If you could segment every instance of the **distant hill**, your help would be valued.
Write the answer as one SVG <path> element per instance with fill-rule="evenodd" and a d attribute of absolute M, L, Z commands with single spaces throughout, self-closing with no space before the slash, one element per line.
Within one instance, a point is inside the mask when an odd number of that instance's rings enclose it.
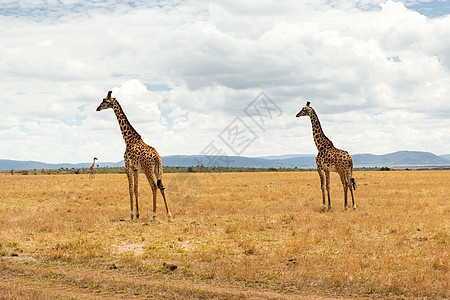
<path fill-rule="evenodd" d="M 385 166 L 393 167 L 408 166 L 446 166 L 450 165 L 450 160 L 443 157 L 441 157 L 429 152 L 411 151 L 401 151 L 383 155 L 361 154 L 352 155 L 353 159 L 354 165 L 360 167 L 372 167 L 376 166 L 380 167 Z"/>
<path fill-rule="evenodd" d="M 285 158 L 279 159 L 275 159 L 274 157 L 273 161 L 277 163 L 279 167 L 283 167 L 294 168 L 294 167 L 301 168 L 314 168 L 316 167 L 315 156 L 317 155 L 299 155 L 296 157 Z"/>
<path fill-rule="evenodd" d="M 279 167 L 283 167 L 284 165 L 279 163 L 275 160 L 270 160 L 259 158 L 254 158 L 239 156 L 216 156 L 194 155 L 175 155 L 171 156 L 162 156 L 162 162 L 164 166 L 195 166 L 203 164 L 204 166 L 213 167 L 211 166 L 234 167 L 257 167 L 262 168 Z"/>
<path fill-rule="evenodd" d="M 430 152 L 412 151 L 400 151 L 383 155 L 363 154 L 353 154 L 352 156 L 353 162 L 355 167 L 405 167 L 412 166 L 416 167 L 429 166 L 450 166 L 450 155 L 444 155 L 438 156 Z M 263 157 L 272 160 L 285 167 L 313 168 L 316 167 L 315 159 L 315 155 L 299 155 L 292 154 L 288 155 Z"/>
<path fill-rule="evenodd" d="M 83 168 L 89 168 L 92 164 L 92 162 L 86 163 L 78 163 L 74 164 L 70 163 L 62 163 L 56 164 L 46 163 L 35 161 L 29 161 L 7 160 L 0 160 L 0 170 L 22 170 L 45 169 L 55 169 L 66 168 L 70 169 L 72 168 L 76 169 Z M 99 165 L 101 167 L 117 167 L 124 166 L 124 161 L 114 163 L 112 162 L 96 162 L 96 165 Z"/>
<path fill-rule="evenodd" d="M 444 158 L 450 160 L 450 154 L 444 154 L 446 155 L 441 155 L 438 157 Z"/>
<path fill-rule="evenodd" d="M 259 158 L 273 160 L 278 160 L 287 159 L 303 157 L 315 157 L 315 154 L 287 154 L 285 155 L 271 156 L 257 157 Z"/>
<path fill-rule="evenodd" d="M 289 155 L 258 157 L 230 156 L 177 155 L 163 156 L 162 161 L 164 166 L 197 166 L 203 164 L 204 166 L 243 167 L 268 168 L 316 168 L 315 155 L 301 155 L 291 154 Z M 450 167 L 450 159 L 447 159 L 450 155 L 446 155 L 438 156 L 430 152 L 408 151 L 401 151 L 383 155 L 363 154 L 356 154 L 352 155 L 353 161 L 355 167 L 427 167 L 434 166 L 439 167 L 443 166 Z M 56 164 L 50 164 L 41 162 L 33 161 L 0 160 L 0 170 L 30 170 L 34 169 L 87 168 L 91 166 L 92 162 L 73 164 L 66 163 Z M 101 167 L 124 167 L 124 160 L 117 162 L 96 162 Z"/>

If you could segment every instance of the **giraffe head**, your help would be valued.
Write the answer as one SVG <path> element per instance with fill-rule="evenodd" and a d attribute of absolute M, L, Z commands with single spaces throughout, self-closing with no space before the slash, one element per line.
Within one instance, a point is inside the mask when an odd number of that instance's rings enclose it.
<path fill-rule="evenodd" d="M 104 98 L 102 102 L 98 107 L 96 110 L 97 111 L 99 111 L 110 108 L 113 108 L 114 103 L 117 101 L 116 98 L 113 98 L 111 97 L 112 91 L 109 91 L 106 98 Z"/>
<path fill-rule="evenodd" d="M 95 157 L 94 156 L 94 161 L 99 159 Z"/>
<path fill-rule="evenodd" d="M 306 106 L 302 108 L 302 109 L 296 116 L 296 117 L 305 116 L 309 116 L 310 114 L 313 110 L 310 106 L 310 102 L 308 101 L 306 104 Z"/>

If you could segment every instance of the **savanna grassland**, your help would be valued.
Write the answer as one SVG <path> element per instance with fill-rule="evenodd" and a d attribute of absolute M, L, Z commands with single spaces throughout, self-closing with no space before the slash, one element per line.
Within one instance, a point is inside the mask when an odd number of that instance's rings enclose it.
<path fill-rule="evenodd" d="M 122 174 L 97 175 L 93 181 L 85 175 L 0 175 L 0 298 L 41 299 L 77 298 L 238 299 L 332 299 L 336 298 L 429 299 L 444 299 L 449 297 L 449 259 L 450 171 L 359 171 L 354 173 L 358 186 L 355 193 L 358 209 L 344 211 L 342 189 L 336 173 L 331 176 L 332 211 L 320 212 L 322 205 L 319 177 L 316 172 L 225 173 L 165 174 L 164 179 L 173 221 L 168 223 L 160 193 L 158 196 L 158 218 L 151 223 L 151 190 L 142 174 L 140 182 L 141 220 L 129 222 L 129 196 L 126 176 Z M 162 263 L 177 264 L 178 269 L 171 271 Z"/>

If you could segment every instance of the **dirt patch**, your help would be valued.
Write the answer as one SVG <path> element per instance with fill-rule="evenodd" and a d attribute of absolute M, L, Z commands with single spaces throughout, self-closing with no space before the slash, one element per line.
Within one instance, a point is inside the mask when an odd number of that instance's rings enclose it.
<path fill-rule="evenodd" d="M 141 255 L 144 253 L 143 244 L 139 244 L 135 243 L 134 244 L 130 244 L 116 245 L 116 252 L 119 254 L 124 254 L 129 253 L 137 255 Z"/>

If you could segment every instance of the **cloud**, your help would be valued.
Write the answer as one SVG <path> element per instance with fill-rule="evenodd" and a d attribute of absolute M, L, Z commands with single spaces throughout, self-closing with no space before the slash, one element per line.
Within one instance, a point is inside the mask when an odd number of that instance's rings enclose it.
<path fill-rule="evenodd" d="M 162 1 L 154 2 L 84 1 L 10 1 L 1 4 L 0 24 L 1 28 L 0 63 L 1 91 L 0 134 L 9 145 L 0 152 L 0 157 L 15 159 L 38 159 L 50 162 L 69 162 L 90 161 L 94 155 L 105 161 L 122 160 L 124 145 L 113 111 L 94 111 L 109 89 L 118 100 L 131 122 L 147 143 L 156 147 L 161 154 L 198 154 L 212 141 L 232 155 L 232 151 L 217 137 L 238 116 L 259 136 L 242 155 L 263 155 L 316 152 L 309 121 L 294 117 L 308 99 L 319 114 L 326 134 L 339 146 L 353 153 L 368 152 L 379 154 L 399 150 L 427 150 L 438 154 L 447 153 L 449 148 L 450 90 L 450 17 L 429 18 L 409 8 L 418 2 L 370 1 L 263 1 L 253 2 L 231 1 Z M 263 90 L 284 112 L 278 119 L 271 119 L 264 131 L 257 127 L 243 110 Z"/>

